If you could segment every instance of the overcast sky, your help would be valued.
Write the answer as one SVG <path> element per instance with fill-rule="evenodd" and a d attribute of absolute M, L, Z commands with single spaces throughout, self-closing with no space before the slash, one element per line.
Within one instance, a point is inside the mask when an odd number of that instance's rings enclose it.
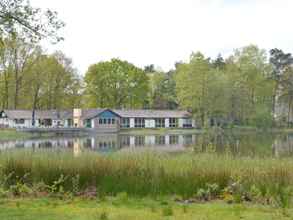
<path fill-rule="evenodd" d="M 31 0 L 32 5 L 43 8 L 49 8 L 58 12 L 60 17 L 66 24 L 63 34 L 66 40 L 55 46 L 47 44 L 45 45 L 49 52 L 56 50 L 62 50 L 65 54 L 73 59 L 74 65 L 83 75 L 90 64 L 116 57 L 126 60 L 140 67 L 151 64 L 166 70 L 173 68 L 176 61 L 187 60 L 192 51 L 201 51 L 207 56 L 214 57 L 220 53 L 226 56 L 232 53 L 233 49 L 256 43 L 260 47 L 268 50 L 277 47 L 287 52 L 293 52 L 293 24 L 293 0 L 85 0 L 81 1 L 75 0 Z"/>

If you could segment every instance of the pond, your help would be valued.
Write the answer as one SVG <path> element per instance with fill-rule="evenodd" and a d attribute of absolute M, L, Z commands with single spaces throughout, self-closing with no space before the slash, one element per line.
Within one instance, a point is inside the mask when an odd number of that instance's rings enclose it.
<path fill-rule="evenodd" d="M 276 157 L 293 156 L 293 134 L 289 133 L 240 133 L 234 134 L 230 132 L 225 132 L 220 134 L 209 134 L 165 134 L 141 135 L 119 134 L 104 134 L 90 135 L 81 137 L 67 136 L 56 136 L 48 138 L 36 138 L 23 140 L 7 141 L 0 142 L 0 150 L 4 150 L 11 149 L 15 150 L 24 148 L 33 150 L 40 149 L 53 149 L 51 150 L 66 149 L 71 150 L 75 156 L 87 150 L 107 153 L 126 150 L 143 150 L 147 149 L 171 152 L 191 151 L 200 153 L 203 152 L 209 152 L 221 154 L 228 153 L 237 156 L 257 156 L 264 157 L 271 156 Z"/>

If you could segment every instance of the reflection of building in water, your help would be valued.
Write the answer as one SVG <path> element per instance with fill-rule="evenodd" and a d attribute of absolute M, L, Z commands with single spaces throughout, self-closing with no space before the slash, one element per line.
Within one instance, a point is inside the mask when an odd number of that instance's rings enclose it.
<path fill-rule="evenodd" d="M 79 139 L 75 139 L 73 143 L 73 153 L 75 157 L 79 156 L 81 153 L 81 144 Z"/>
<path fill-rule="evenodd" d="M 14 148 L 32 148 L 36 149 L 41 148 L 72 148 L 73 146 L 73 141 L 72 139 L 60 138 L 53 138 L 51 139 L 36 139 L 24 140 L 8 141 L 0 142 L 0 150 Z"/>

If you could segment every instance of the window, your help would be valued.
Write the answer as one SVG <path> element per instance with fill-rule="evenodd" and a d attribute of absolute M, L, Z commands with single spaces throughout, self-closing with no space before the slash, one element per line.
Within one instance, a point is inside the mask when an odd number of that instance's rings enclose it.
<path fill-rule="evenodd" d="M 164 128 L 165 126 L 165 119 L 163 118 L 159 118 L 155 119 L 155 124 L 156 128 Z"/>
<path fill-rule="evenodd" d="M 15 119 L 14 122 L 15 120 L 15 124 L 24 124 L 25 122 L 25 120 L 23 119 Z"/>
<path fill-rule="evenodd" d="M 145 119 L 143 118 L 135 118 L 135 127 L 138 128 L 144 128 L 145 126 Z"/>
<path fill-rule="evenodd" d="M 129 128 L 130 126 L 130 119 L 128 118 L 122 118 L 122 122 L 121 127 L 125 128 Z"/>
<path fill-rule="evenodd" d="M 191 128 L 192 126 L 192 119 L 184 119 L 183 123 L 183 127 L 186 128 Z"/>
<path fill-rule="evenodd" d="M 115 124 L 116 121 L 115 118 L 99 118 L 99 124 L 105 124 L 103 125 L 110 124 Z"/>
<path fill-rule="evenodd" d="M 87 128 L 91 128 L 91 119 L 87 119 L 85 122 L 86 129 Z"/>
<path fill-rule="evenodd" d="M 165 145 L 165 136 L 155 136 L 155 144 L 158 145 Z"/>
<path fill-rule="evenodd" d="M 173 128 L 177 128 L 178 126 L 178 119 L 176 118 L 170 118 L 169 121 L 169 127 Z"/>

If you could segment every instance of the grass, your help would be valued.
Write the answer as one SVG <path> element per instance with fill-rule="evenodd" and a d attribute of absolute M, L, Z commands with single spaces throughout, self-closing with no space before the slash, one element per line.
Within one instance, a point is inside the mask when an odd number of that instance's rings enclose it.
<path fill-rule="evenodd" d="M 56 187 L 55 191 L 61 189 L 67 191 L 77 191 L 84 190 L 90 187 L 95 187 L 99 193 L 109 195 L 115 195 L 118 193 L 125 192 L 129 195 L 136 196 L 148 196 L 177 195 L 184 198 L 189 198 L 195 196 L 201 189 L 203 196 L 208 191 L 214 190 L 208 188 L 208 184 L 216 184 L 218 191 L 228 190 L 229 192 L 234 191 L 242 196 L 243 192 L 250 192 L 252 188 L 263 196 L 275 197 L 285 193 L 281 189 L 292 186 L 293 182 L 293 163 L 292 159 L 288 158 L 277 159 L 273 158 L 253 158 L 249 157 L 235 158 L 229 154 L 224 155 L 187 153 L 172 155 L 164 153 L 142 152 L 137 153 L 133 152 L 125 152 L 115 153 L 111 155 L 104 155 L 89 153 L 85 153 L 75 158 L 72 153 L 60 151 L 31 151 L 19 150 L 15 151 L 2 152 L 0 155 L 0 184 L 6 187 L 20 183 L 32 186 L 42 182 L 51 187 Z"/>
<path fill-rule="evenodd" d="M 146 198 L 143 199 L 131 198 L 126 202 L 115 198 L 108 198 L 102 201 L 96 200 L 88 200 L 76 199 L 63 201 L 63 200 L 45 198 L 37 199 L 21 198 L 19 199 L 12 199 L 0 200 L 0 219 L 11 220 L 29 220 L 33 219 L 44 220 L 51 220 L 55 219 L 62 220 L 146 220 L 171 220 L 175 219 L 190 220 L 196 219 L 201 220 L 216 220 L 220 219 L 231 220 L 243 219 L 250 220 L 281 220 L 290 219 L 293 214 L 293 210 L 288 209 L 285 215 L 282 209 L 259 205 L 245 204 L 234 204 L 230 205 L 222 202 L 213 202 L 209 203 L 184 205 L 169 201 L 168 203 L 158 199 L 157 200 Z"/>

